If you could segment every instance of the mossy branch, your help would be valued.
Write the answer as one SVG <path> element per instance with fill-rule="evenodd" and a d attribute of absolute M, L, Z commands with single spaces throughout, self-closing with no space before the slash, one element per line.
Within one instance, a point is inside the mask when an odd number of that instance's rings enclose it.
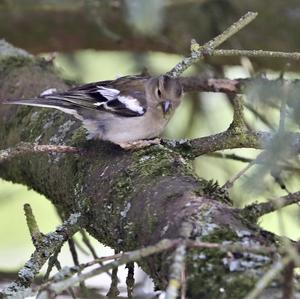
<path fill-rule="evenodd" d="M 266 202 L 252 204 L 242 209 L 241 212 L 245 217 L 255 218 L 256 219 L 266 214 L 271 213 L 281 208 L 300 202 L 300 192 L 294 192 L 296 193 L 291 193 L 285 196 L 279 197 L 275 199 L 272 199 Z"/>
<path fill-rule="evenodd" d="M 17 279 L 7 287 L 0 293 L 4 298 L 11 296 L 17 296 L 18 292 L 22 296 L 21 294 L 29 287 L 35 277 L 39 272 L 42 267 L 52 254 L 69 238 L 84 226 L 85 221 L 78 212 L 77 214 L 71 214 L 68 219 L 53 232 L 49 233 L 43 237 L 43 239 L 39 241 L 39 245 L 32 255 L 30 259 L 26 262 L 23 268 L 19 270 Z M 27 213 L 28 215 L 28 208 Z"/>

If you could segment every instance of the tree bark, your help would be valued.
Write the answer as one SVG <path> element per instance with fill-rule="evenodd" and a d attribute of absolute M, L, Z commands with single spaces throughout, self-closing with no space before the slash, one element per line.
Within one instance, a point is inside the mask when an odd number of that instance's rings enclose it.
<path fill-rule="evenodd" d="M 221 32 L 248 11 L 256 11 L 260 14 L 255 21 L 227 43 L 227 48 L 254 49 L 262 49 L 293 52 L 300 49 L 300 40 L 298 35 L 299 15 L 298 17 L 299 4 L 297 0 L 280 1 L 264 0 L 250 0 L 246 1 L 232 0 L 197 1 L 173 0 L 166 1 L 163 12 L 161 30 L 156 33 L 150 32 L 146 34 L 139 33 L 130 22 L 125 6 L 125 1 L 117 0 L 112 1 L 80 0 L 45 1 L 39 0 L 34 1 L 28 0 L 20 1 L 13 0 L 0 2 L 0 35 L 14 44 L 34 53 L 49 52 L 53 51 L 66 52 L 82 49 L 115 50 L 127 50 L 139 52 L 158 51 L 180 54 L 189 54 L 189 45 L 192 38 L 196 38 L 199 43 L 203 44 Z M 257 67 L 277 69 L 281 70 L 288 62 L 284 59 L 262 59 L 250 59 Z M 240 64 L 239 58 L 221 57 L 214 57 L 209 60 L 216 64 Z M 289 67 L 292 70 L 299 70 L 299 62 L 292 62 Z"/>
<path fill-rule="evenodd" d="M 73 212 L 80 212 L 89 221 L 86 230 L 102 243 L 120 251 L 132 250 L 155 243 L 164 238 L 181 238 L 182 225 L 187 222 L 192 228 L 190 239 L 211 242 L 235 241 L 246 247 L 249 242 L 253 245 L 275 246 L 275 236 L 261 230 L 257 225 L 241 216 L 236 209 L 232 208 L 230 199 L 225 191 L 219 187 L 196 176 L 190 161 L 171 149 L 163 146 L 153 146 L 135 151 L 124 151 L 117 146 L 106 142 L 85 140 L 85 132 L 73 118 L 55 110 L 3 105 L 0 109 L 0 143 L 2 149 L 14 146 L 21 141 L 76 146 L 86 148 L 85 155 L 53 153 L 49 154 L 44 153 L 19 156 L 0 165 L 0 176 L 7 180 L 24 184 L 44 195 L 60 210 L 67 215 Z M 242 251 L 227 253 L 221 252 L 217 249 L 193 249 L 188 251 L 187 260 L 187 288 L 189 298 L 241 298 L 251 290 L 264 272 L 269 268 L 275 257 L 264 254 L 248 254 Z M 51 65 L 15 51 L 7 47 L 0 47 L 0 71 L 0 99 L 6 98 L 31 97 L 50 87 L 62 89 L 68 87 L 56 74 Z M 140 261 L 140 265 L 151 277 L 158 288 L 164 289 L 168 281 L 169 268 L 172 256 L 170 252 Z M 280 282 L 276 281 L 271 288 L 267 288 L 261 298 L 276 298 L 281 295 Z"/>

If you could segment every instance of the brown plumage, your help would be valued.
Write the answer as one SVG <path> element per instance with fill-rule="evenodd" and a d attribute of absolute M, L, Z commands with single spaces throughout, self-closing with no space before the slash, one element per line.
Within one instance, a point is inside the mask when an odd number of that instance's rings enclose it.
<path fill-rule="evenodd" d="M 36 98 L 32 99 L 27 99 L 7 100 L 1 103 L 10 104 L 29 105 L 34 106 L 54 108 L 69 114 L 82 121 L 83 125 L 87 130 L 89 134 L 89 138 L 97 138 L 110 141 L 119 144 L 129 143 L 137 140 L 153 138 L 159 136 L 179 105 L 182 97 L 182 88 L 178 80 L 164 75 L 155 77 L 135 76 L 125 76 L 112 81 L 103 81 L 91 83 L 76 87 L 64 92 L 57 92 L 49 89 Z"/>

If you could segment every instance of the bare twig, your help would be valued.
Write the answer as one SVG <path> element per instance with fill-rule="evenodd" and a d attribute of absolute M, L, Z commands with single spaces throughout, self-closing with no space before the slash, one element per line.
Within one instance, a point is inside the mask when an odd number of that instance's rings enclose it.
<path fill-rule="evenodd" d="M 250 163 L 237 173 L 234 175 L 228 180 L 226 182 L 222 187 L 226 189 L 232 188 L 235 182 L 245 174 L 252 166 L 256 164 L 257 159 L 254 159 Z M 260 156 L 256 157 L 258 158 Z"/>
<path fill-rule="evenodd" d="M 81 153 L 82 149 L 74 147 L 62 145 L 40 145 L 29 143 L 21 142 L 13 148 L 10 148 L 3 150 L 0 151 L 0 163 L 6 160 L 11 159 L 17 156 L 30 153 L 50 153 L 48 152 L 57 153 Z"/>
<path fill-rule="evenodd" d="M 283 290 L 282 299 L 292 299 L 293 297 L 294 289 L 294 285 L 293 281 L 294 277 L 294 271 L 295 265 L 294 261 L 290 261 L 287 265 L 283 271 Z"/>
<path fill-rule="evenodd" d="M 212 153 L 206 154 L 210 157 L 224 159 L 229 159 L 235 161 L 247 163 L 249 163 L 255 159 L 253 159 L 249 158 L 237 155 L 238 154 L 229 154 L 217 152 Z M 293 172 L 300 173 L 300 168 L 295 167 L 291 165 L 287 162 L 284 162 L 287 164 L 279 164 L 278 167 L 280 169 L 287 171 Z M 258 164 L 264 164 L 264 162 L 259 160 L 255 162 Z"/>
<path fill-rule="evenodd" d="M 135 282 L 134 275 L 134 264 L 133 262 L 126 264 L 126 267 L 128 270 L 127 278 L 126 279 L 127 293 L 128 299 L 133 299 L 133 291 Z"/>
<path fill-rule="evenodd" d="M 65 279 L 64 278 L 79 270 L 75 267 L 71 268 L 67 272 L 67 268 L 63 269 L 63 273 L 59 273 L 54 276 L 55 282 L 49 282 L 41 287 L 42 291 L 48 292 L 49 291 L 58 294 L 70 287 L 80 282 L 92 277 L 108 271 L 109 270 L 120 266 L 140 259 L 147 256 L 165 251 L 172 248 L 178 244 L 181 240 L 162 240 L 155 245 L 150 246 L 137 250 L 120 254 L 120 258 L 118 260 L 111 262 L 92 270 L 91 271 L 79 274 L 76 276 Z"/>
<path fill-rule="evenodd" d="M 290 263 L 291 259 L 289 256 L 287 256 L 273 264 L 269 271 L 267 271 L 263 277 L 258 280 L 254 288 L 253 289 L 244 299 L 254 299 L 258 297 L 263 291 L 272 281 L 273 279 L 277 277 L 282 270 Z"/>
<path fill-rule="evenodd" d="M 224 42 L 254 20 L 258 13 L 252 12 L 248 12 L 235 23 L 229 27 L 219 35 L 202 46 L 198 45 L 193 39 L 191 46 L 191 56 L 185 58 L 167 73 L 170 77 L 177 77 L 181 74 L 188 68 L 206 55 L 208 55 L 213 52 L 213 50 Z"/>
<path fill-rule="evenodd" d="M 221 49 L 219 50 L 215 50 L 210 53 L 211 56 L 233 56 L 244 57 L 242 56 L 251 57 L 256 57 L 277 58 L 283 58 L 288 59 L 299 60 L 300 58 L 300 53 L 298 52 L 294 52 L 290 53 L 286 52 L 268 51 L 260 50 L 235 50 L 237 49 L 229 50 L 225 50 Z"/>
<path fill-rule="evenodd" d="M 178 291 L 182 284 L 182 274 L 184 270 L 185 266 L 186 248 L 187 250 L 188 238 L 190 237 L 192 230 L 192 225 L 188 222 L 183 222 L 181 228 L 180 235 L 183 239 L 181 243 L 177 247 L 174 252 L 173 261 L 170 267 L 169 282 L 166 290 L 165 299 L 176 299 L 178 295 Z"/>
<path fill-rule="evenodd" d="M 286 112 L 287 106 L 286 108 L 287 102 L 288 90 L 288 86 L 287 82 L 285 82 L 282 87 L 283 89 L 282 97 L 281 99 L 280 116 L 278 130 L 279 133 L 283 133 L 285 130 L 286 116 Z"/>
<path fill-rule="evenodd" d="M 58 256 L 61 250 L 61 247 L 59 247 L 52 255 L 49 259 L 48 262 L 48 266 L 44 277 L 44 281 L 46 281 L 49 277 L 52 270 L 55 265 L 57 266 Z"/>
<path fill-rule="evenodd" d="M 83 226 L 85 222 L 79 213 L 71 214 L 69 218 L 53 232 L 46 235 L 42 238 L 44 239 L 39 242 L 39 248 L 35 250 L 31 257 L 25 264 L 23 268 L 19 270 L 18 274 L 18 278 L 6 288 L 2 292 L 3 295 L 10 296 L 16 296 L 20 292 L 24 292 L 24 288 L 28 287 L 39 272 L 41 268 L 48 259 L 50 255 L 54 253 L 63 243 L 75 233 Z"/>
<path fill-rule="evenodd" d="M 113 299 L 117 298 L 117 297 L 120 293 L 119 289 L 118 288 L 118 281 L 119 283 L 118 274 L 118 267 L 112 269 L 111 282 L 110 288 L 106 296 L 109 298 L 107 299 Z"/>
<path fill-rule="evenodd" d="M 252 204 L 242 209 L 242 212 L 245 216 L 250 215 L 253 217 L 258 218 L 264 215 L 275 211 L 283 207 L 300 202 L 300 191 L 297 192 L 288 194 L 289 195 L 284 196 L 274 199 L 270 200 L 267 202 L 256 204 Z"/>
<path fill-rule="evenodd" d="M 265 124 L 269 129 L 274 130 L 274 126 L 271 123 L 267 118 L 267 117 L 255 109 L 250 103 L 244 102 L 244 107 L 245 107 L 250 111 L 251 111 L 254 116 L 261 120 L 261 122 Z"/>
<path fill-rule="evenodd" d="M 94 248 L 91 243 L 89 238 L 84 230 L 82 230 L 80 231 L 82 238 L 82 240 L 86 246 L 87 246 L 90 251 L 92 255 L 95 259 L 98 258 L 98 257 Z"/>
<path fill-rule="evenodd" d="M 187 276 L 185 275 L 187 275 L 186 270 L 186 265 L 185 263 L 181 274 L 181 290 L 180 299 L 186 299 L 187 286 L 187 282 L 186 280 Z"/>

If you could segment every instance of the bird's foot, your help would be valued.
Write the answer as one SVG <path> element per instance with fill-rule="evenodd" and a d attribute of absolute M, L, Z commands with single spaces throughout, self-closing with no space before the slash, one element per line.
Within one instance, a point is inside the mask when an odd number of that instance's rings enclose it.
<path fill-rule="evenodd" d="M 139 149 L 147 147 L 151 145 L 157 145 L 161 143 L 161 139 L 159 138 L 154 138 L 156 139 L 144 140 L 138 140 L 130 142 L 123 143 L 119 143 L 120 147 L 127 150 L 134 149 Z"/>

